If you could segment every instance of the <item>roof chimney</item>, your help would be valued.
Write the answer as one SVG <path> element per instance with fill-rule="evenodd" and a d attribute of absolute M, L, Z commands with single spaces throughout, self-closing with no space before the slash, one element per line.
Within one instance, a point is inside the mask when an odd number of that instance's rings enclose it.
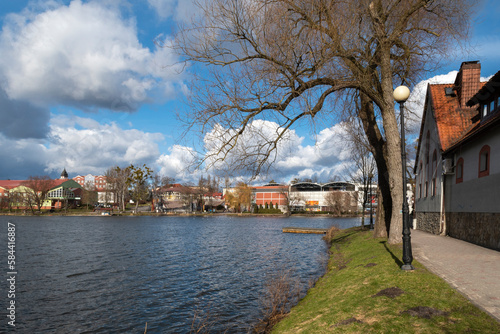
<path fill-rule="evenodd" d="M 460 107 L 465 108 L 466 106 L 466 102 L 476 94 L 480 88 L 480 78 L 481 66 L 479 61 L 470 61 L 462 63 L 454 84 L 454 89 L 456 90 L 460 105 Z"/>

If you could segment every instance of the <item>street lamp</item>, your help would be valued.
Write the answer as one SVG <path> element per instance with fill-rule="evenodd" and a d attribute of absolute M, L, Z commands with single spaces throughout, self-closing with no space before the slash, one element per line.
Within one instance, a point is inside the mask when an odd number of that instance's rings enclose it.
<path fill-rule="evenodd" d="M 405 86 L 399 86 L 394 90 L 393 95 L 395 101 L 399 103 L 400 107 L 401 138 L 401 155 L 402 165 L 403 187 L 403 203 L 402 207 L 403 221 L 403 230 L 402 234 L 403 244 L 403 264 L 401 267 L 402 270 L 415 270 L 411 263 L 413 259 L 412 255 L 409 219 L 409 210 L 407 198 L 407 189 L 406 166 L 405 130 L 404 127 L 404 105 L 410 94 L 409 88 Z"/>
<path fill-rule="evenodd" d="M 374 230 L 373 219 L 373 202 L 372 185 L 372 181 L 373 175 L 371 172 L 369 175 L 369 179 L 370 203 L 370 230 Z"/>

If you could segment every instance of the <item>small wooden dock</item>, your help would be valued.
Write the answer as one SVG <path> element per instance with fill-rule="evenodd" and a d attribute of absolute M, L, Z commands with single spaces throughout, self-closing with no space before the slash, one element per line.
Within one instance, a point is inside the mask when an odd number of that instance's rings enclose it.
<path fill-rule="evenodd" d="M 324 234 L 326 233 L 328 229 L 320 228 L 313 228 L 295 227 L 284 227 L 282 230 L 283 233 L 296 233 L 315 234 Z"/>

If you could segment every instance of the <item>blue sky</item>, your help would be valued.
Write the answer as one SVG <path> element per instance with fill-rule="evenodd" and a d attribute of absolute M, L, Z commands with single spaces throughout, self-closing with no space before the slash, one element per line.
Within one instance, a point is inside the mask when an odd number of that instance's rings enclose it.
<path fill-rule="evenodd" d="M 0 1 L 0 179 L 24 179 L 32 175 L 48 174 L 56 178 L 64 167 L 71 176 L 104 173 L 110 166 L 146 163 L 163 176 L 173 177 L 182 182 L 195 182 L 201 173 L 188 170 L 187 161 L 197 139 L 189 135 L 181 140 L 182 128 L 176 114 L 187 109 L 184 100 L 188 93 L 189 71 L 182 71 L 177 58 L 168 48 L 159 48 L 153 41 L 159 36 L 168 42 L 171 38 L 176 24 L 189 20 L 194 8 L 192 1 L 158 0 L 48 1 L 17 1 Z M 338 125 L 318 122 L 313 133 L 307 123 L 294 129 L 286 146 L 286 155 L 280 156 L 276 164 L 280 173 L 262 176 L 261 182 L 271 179 L 287 182 L 294 177 L 306 178 L 315 176 L 322 182 L 342 174 L 349 157 L 338 136 L 342 131 Z M 482 77 L 488 77 L 500 70 L 500 1 L 490 0 L 482 5 L 474 19 L 472 35 L 474 50 L 460 51 L 439 70 L 429 74 L 429 78 L 438 76 L 439 80 L 450 81 L 463 60 L 480 60 L 482 65 Z M 423 94 L 415 94 L 419 100 Z M 266 126 L 274 126 L 269 121 Z"/>

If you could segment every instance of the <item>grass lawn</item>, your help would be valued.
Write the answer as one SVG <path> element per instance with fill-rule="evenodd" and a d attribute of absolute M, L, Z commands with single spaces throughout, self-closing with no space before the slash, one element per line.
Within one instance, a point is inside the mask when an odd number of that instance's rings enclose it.
<path fill-rule="evenodd" d="M 355 228 L 339 231 L 332 240 L 331 255 L 328 271 L 290 313 L 274 327 L 272 333 L 500 333 L 500 323 L 473 305 L 469 301 L 440 278 L 429 272 L 417 261 L 412 262 L 416 270 L 409 272 L 400 270 L 402 251 L 400 245 L 393 246 L 386 243 L 384 239 L 373 239 L 372 232 Z"/>

